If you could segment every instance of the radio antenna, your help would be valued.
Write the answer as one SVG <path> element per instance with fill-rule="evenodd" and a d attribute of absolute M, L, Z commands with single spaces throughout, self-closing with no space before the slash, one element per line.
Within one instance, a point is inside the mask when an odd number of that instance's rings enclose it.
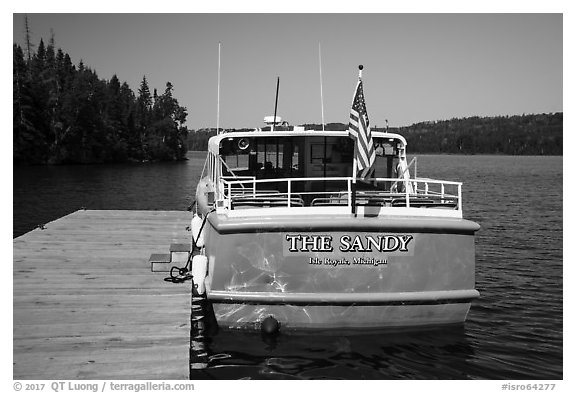
<path fill-rule="evenodd" d="M 273 131 L 275 130 L 275 126 L 277 119 L 277 105 L 278 101 L 279 83 L 279 77 L 277 77 L 277 83 L 276 94 L 275 103 L 274 116 L 271 130 Z"/>
<path fill-rule="evenodd" d="M 216 130 L 218 135 L 220 133 L 219 126 L 219 116 L 220 96 L 220 73 L 221 65 L 220 58 L 221 46 L 221 42 L 219 42 L 218 45 L 218 83 L 217 89 L 218 87 L 217 94 L 217 130 Z"/>
<path fill-rule="evenodd" d="M 322 126 L 322 131 L 324 131 L 324 127 L 325 123 L 324 118 L 323 97 L 323 89 L 322 70 L 322 66 L 321 49 L 321 45 L 319 41 L 319 60 L 320 80 L 320 86 L 321 106 Z"/>

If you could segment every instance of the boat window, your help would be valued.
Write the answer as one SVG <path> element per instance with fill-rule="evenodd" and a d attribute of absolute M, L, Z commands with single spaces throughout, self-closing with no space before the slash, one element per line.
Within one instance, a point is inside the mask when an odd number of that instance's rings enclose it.
<path fill-rule="evenodd" d="M 292 151 L 293 151 L 291 163 L 292 170 L 296 170 L 297 171 L 299 167 L 299 148 L 298 144 L 294 145 L 293 144 Z"/>
<path fill-rule="evenodd" d="M 284 177 L 291 174 L 290 158 L 292 154 L 290 147 L 292 138 L 267 137 L 265 138 L 259 138 L 255 140 L 256 144 L 257 169 L 254 175 L 258 178 L 271 178 Z"/>
<path fill-rule="evenodd" d="M 281 153 L 281 147 L 276 143 L 267 143 L 265 146 L 265 166 L 269 166 L 273 168 L 281 168 L 281 160 L 279 160 L 279 156 Z"/>
<path fill-rule="evenodd" d="M 220 156 L 225 165 L 221 165 L 222 175 L 224 176 L 245 176 L 249 169 L 250 155 L 250 142 L 249 138 L 235 138 L 231 137 L 222 140 L 220 143 Z"/>
<path fill-rule="evenodd" d="M 249 156 L 248 152 L 240 154 L 233 154 L 226 156 L 222 156 L 223 160 L 231 170 L 245 171 L 248 170 Z"/>
<path fill-rule="evenodd" d="M 322 144 L 318 143 L 316 144 L 312 144 L 311 147 L 311 158 L 310 162 L 313 164 L 321 164 L 325 162 L 325 153 L 324 149 L 326 144 Z"/>
<path fill-rule="evenodd" d="M 329 138 L 322 138 L 325 140 L 312 141 L 311 146 L 310 163 L 315 164 L 328 164 L 333 163 L 335 164 L 352 163 L 353 146 L 352 141 L 348 138 L 337 138 L 331 137 Z"/>
<path fill-rule="evenodd" d="M 376 155 L 376 159 L 374 171 L 374 176 L 377 178 L 385 178 L 394 179 L 397 177 L 396 168 L 398 161 L 399 148 L 403 147 L 397 139 L 389 138 L 374 138 L 374 144 Z M 372 183 L 372 186 L 380 190 L 389 190 L 394 183 L 393 181 L 384 181 L 382 182 Z"/>
<path fill-rule="evenodd" d="M 211 153 L 209 153 L 208 156 L 207 174 L 208 178 L 212 180 L 213 179 L 212 174 L 213 173 L 212 168 L 212 164 L 213 158 Z"/>
<path fill-rule="evenodd" d="M 216 182 L 216 172 L 215 157 L 212 153 L 210 156 L 210 172 L 211 178 L 213 182 Z"/>
<path fill-rule="evenodd" d="M 303 138 L 291 138 L 271 137 L 247 138 L 231 137 L 222 140 L 220 144 L 220 154 L 225 164 L 222 167 L 223 176 L 253 176 L 257 178 L 278 178 L 290 176 L 299 176 L 301 143 L 303 143 Z"/>
<path fill-rule="evenodd" d="M 350 176 L 352 172 L 354 144 L 352 139 L 348 137 L 322 136 L 311 136 L 306 138 L 306 177 L 343 177 Z"/>

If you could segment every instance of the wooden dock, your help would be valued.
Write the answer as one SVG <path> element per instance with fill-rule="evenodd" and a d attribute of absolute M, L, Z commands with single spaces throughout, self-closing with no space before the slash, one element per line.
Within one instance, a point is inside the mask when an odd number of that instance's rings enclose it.
<path fill-rule="evenodd" d="M 45 225 L 45 229 L 36 229 L 13 240 L 13 379 L 189 379 L 190 319 L 191 291 L 190 280 L 180 285 L 164 281 L 168 273 L 152 273 L 148 259 L 152 253 L 168 253 L 171 243 L 188 243 L 190 234 L 186 229 L 192 216 L 189 212 L 148 211 L 78 211 Z"/>

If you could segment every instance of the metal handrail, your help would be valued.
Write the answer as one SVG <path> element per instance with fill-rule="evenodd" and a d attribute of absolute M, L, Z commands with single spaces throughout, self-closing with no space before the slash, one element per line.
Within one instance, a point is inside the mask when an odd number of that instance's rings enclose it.
<path fill-rule="evenodd" d="M 228 190 L 227 195 L 223 193 L 221 197 L 229 208 L 233 199 L 241 197 L 245 199 L 247 195 L 244 185 L 251 184 L 250 190 L 253 198 L 272 197 L 285 197 L 287 207 L 291 207 L 293 197 L 300 197 L 304 195 L 316 195 L 320 196 L 334 197 L 335 191 L 303 191 L 293 192 L 293 182 L 312 182 L 316 181 L 331 182 L 346 182 L 346 189 L 340 192 L 340 198 L 346 197 L 348 206 L 351 207 L 352 185 L 352 177 L 311 177 L 289 178 L 257 179 L 253 177 L 246 176 L 245 179 L 238 179 L 232 180 L 221 178 L 222 188 Z M 441 200 L 448 199 L 457 199 L 457 210 L 462 210 L 462 183 L 460 182 L 438 180 L 426 178 L 414 178 L 402 180 L 405 184 L 405 191 L 401 193 L 391 192 L 391 190 L 357 191 L 357 196 L 368 197 L 389 197 L 404 198 L 406 207 L 410 207 L 410 200 L 414 197 L 427 197 L 431 198 L 440 197 Z M 266 192 L 257 192 L 257 184 L 267 184 L 268 183 L 287 183 L 287 192 L 283 193 L 275 191 L 262 190 Z M 398 178 L 370 178 L 369 182 L 398 182 Z M 458 188 L 456 194 L 447 192 L 446 186 L 454 186 Z M 243 193 L 234 194 L 234 184 L 244 188 L 236 188 Z M 408 182 L 412 183 L 414 192 L 410 193 L 407 186 Z M 439 191 L 430 189 L 430 186 L 440 187 Z M 423 188 L 417 186 L 424 184 Z"/>

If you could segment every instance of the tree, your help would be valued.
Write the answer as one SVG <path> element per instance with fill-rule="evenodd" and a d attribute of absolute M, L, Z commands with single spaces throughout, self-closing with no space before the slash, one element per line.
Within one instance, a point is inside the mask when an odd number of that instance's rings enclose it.
<path fill-rule="evenodd" d="M 69 55 L 60 48 L 56 49 L 53 32 L 47 46 L 41 38 L 37 51 L 33 53 L 28 24 L 26 19 L 28 59 L 21 46 L 13 45 L 13 119 L 14 163 L 21 164 L 95 163 L 116 161 L 171 160 L 184 158 L 187 148 L 184 142 L 188 131 L 184 124 L 187 116 L 186 108 L 180 106 L 173 95 L 173 86 L 168 81 L 165 92 L 159 96 L 156 88 L 152 99 L 147 79 L 143 77 L 136 96 L 126 82 L 121 83 L 116 74 L 107 82 L 99 78 L 96 72 L 81 60 L 76 68 Z"/>
<path fill-rule="evenodd" d="M 146 141 L 148 136 L 148 127 L 149 127 L 152 108 L 152 99 L 146 76 L 143 76 L 138 92 L 138 97 L 136 101 L 136 110 L 135 114 L 136 130 L 136 138 L 132 138 L 131 149 L 131 153 L 139 159 L 142 160 L 149 160 Z"/>
<path fill-rule="evenodd" d="M 186 120 L 187 114 L 186 108 L 180 106 L 177 101 L 173 96 L 173 86 L 171 82 L 167 82 L 165 92 L 161 95 L 156 97 L 152 111 L 153 115 L 152 131 L 150 135 L 150 145 L 153 147 L 152 154 L 162 159 L 183 159 L 188 148 L 186 142 L 188 131 L 184 124 Z"/>
<path fill-rule="evenodd" d="M 24 59 L 24 54 L 22 48 L 15 44 L 13 47 L 13 142 L 14 146 L 13 155 L 13 161 L 17 163 L 29 161 L 36 162 L 40 161 L 38 157 L 41 150 L 41 135 L 34 123 L 34 113 L 28 67 Z"/>
<path fill-rule="evenodd" d="M 26 53 L 28 62 L 29 64 L 32 58 L 32 49 L 33 45 L 31 43 L 31 32 L 29 26 L 28 17 L 29 16 L 25 15 L 25 33 L 26 49 Z"/>

